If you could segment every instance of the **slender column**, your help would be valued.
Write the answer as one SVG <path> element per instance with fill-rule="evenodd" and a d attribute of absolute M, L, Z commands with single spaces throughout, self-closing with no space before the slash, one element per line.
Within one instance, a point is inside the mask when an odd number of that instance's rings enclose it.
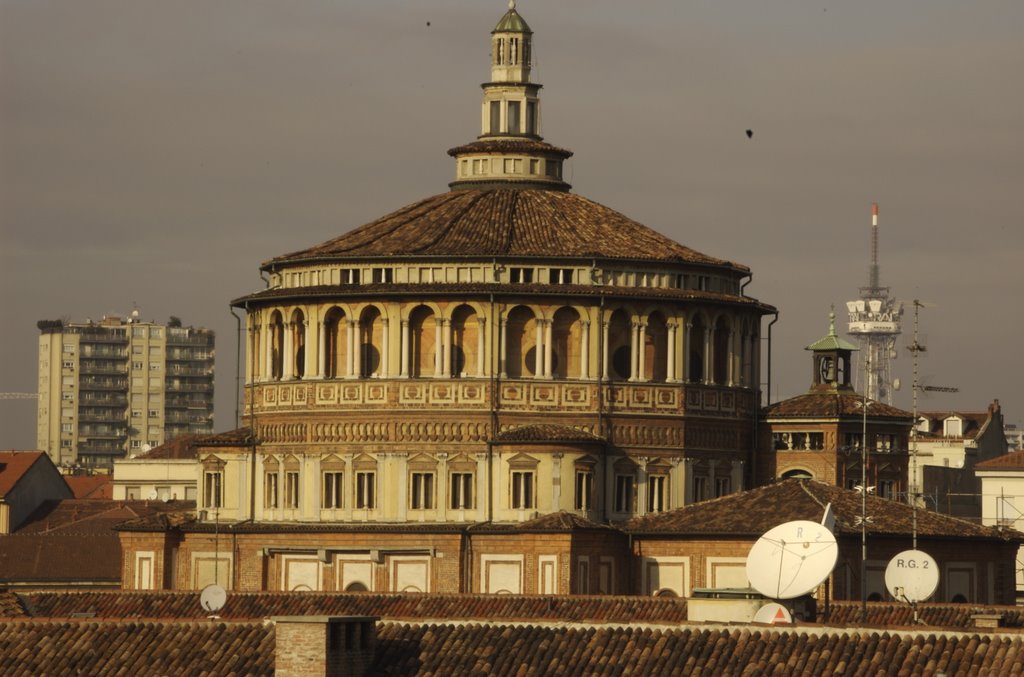
<path fill-rule="evenodd" d="M 603 318 L 601 320 L 601 329 L 603 337 L 600 371 L 600 378 L 607 381 L 609 377 L 609 353 L 610 323 Z"/>
<path fill-rule="evenodd" d="M 736 331 L 730 328 L 728 335 L 728 339 L 727 343 L 729 352 L 728 357 L 727 381 L 729 386 L 734 386 L 736 383 L 737 372 L 736 365 Z"/>
<path fill-rule="evenodd" d="M 639 322 L 635 320 L 631 322 L 630 345 L 630 372 L 629 381 L 634 381 L 638 380 L 639 356 L 638 346 L 639 330 Z"/>
<path fill-rule="evenodd" d="M 272 375 L 272 357 L 273 351 L 272 342 L 272 334 L 268 318 L 263 318 L 260 329 L 262 338 L 261 343 L 261 348 L 262 370 L 260 376 L 262 381 L 267 381 L 271 379 Z"/>
<path fill-rule="evenodd" d="M 478 318 L 477 333 L 477 377 L 483 377 L 485 373 L 484 369 L 485 359 L 485 334 L 486 318 Z"/>
<path fill-rule="evenodd" d="M 305 372 L 304 379 L 319 379 L 323 377 L 324 370 L 320 356 L 322 352 L 320 348 L 321 326 L 319 319 L 319 310 L 317 306 L 307 306 L 305 324 Z"/>
<path fill-rule="evenodd" d="M 476 458 L 477 460 L 475 478 L 475 494 L 474 499 L 476 507 L 477 520 L 482 522 L 488 520 L 487 509 L 491 489 L 487 483 L 487 454 L 483 453 L 477 453 Z"/>
<path fill-rule="evenodd" d="M 499 349 L 499 371 L 501 379 L 507 378 L 507 319 L 503 317 L 500 320 Z"/>
<path fill-rule="evenodd" d="M 545 320 L 544 325 L 545 330 L 544 333 L 544 377 L 550 380 L 553 376 L 552 369 L 553 337 L 553 324 L 552 320 Z"/>
<path fill-rule="evenodd" d="M 543 375 L 543 332 L 544 328 L 543 321 L 538 317 L 535 322 L 536 326 L 535 357 L 535 361 L 534 378 L 541 378 Z"/>
<path fill-rule="evenodd" d="M 442 375 L 446 378 L 451 378 L 452 374 L 451 355 L 451 322 L 446 318 L 441 320 L 442 332 L 442 344 L 441 348 L 442 362 Z"/>
<path fill-rule="evenodd" d="M 294 339 L 295 323 L 290 322 L 285 325 L 285 332 L 283 344 L 283 362 L 282 379 L 287 380 L 293 378 L 294 374 L 294 356 L 293 352 L 294 346 Z"/>
<path fill-rule="evenodd" d="M 561 492 L 562 480 L 561 469 L 564 453 L 557 452 L 552 455 L 552 474 L 551 478 L 552 484 L 551 503 L 553 510 L 560 510 L 564 509 L 561 505 Z M 574 481 L 573 477 L 568 478 L 568 481 Z M 540 488 L 538 485 L 538 492 Z"/>
<path fill-rule="evenodd" d="M 638 331 L 638 358 L 637 381 L 647 381 L 646 372 L 646 334 L 647 322 L 640 321 Z"/>
<path fill-rule="evenodd" d="M 692 322 L 688 321 L 685 324 L 685 330 L 683 340 L 683 372 L 682 379 L 689 382 L 692 378 L 690 372 L 691 367 L 690 358 L 692 335 Z"/>
<path fill-rule="evenodd" d="M 382 320 L 382 343 L 381 347 L 380 378 L 386 378 L 390 376 L 389 361 L 389 320 L 385 316 Z"/>
<path fill-rule="evenodd" d="M 346 319 L 347 325 L 346 339 L 347 343 L 346 358 L 346 378 L 354 378 L 356 374 L 355 370 L 356 366 L 356 348 L 357 340 L 356 335 L 358 332 L 358 323 L 352 320 Z"/>
<path fill-rule="evenodd" d="M 256 361 L 253 357 L 257 355 L 256 349 L 258 330 L 255 326 L 250 325 L 247 331 L 247 343 L 246 350 L 247 357 L 245 365 L 246 369 L 245 376 L 245 383 L 253 383 L 255 374 Z"/>
<path fill-rule="evenodd" d="M 714 376 L 713 372 L 714 360 L 713 350 L 714 342 L 714 329 L 709 329 L 705 332 L 704 343 L 705 341 L 704 358 L 704 383 L 709 384 L 714 383 Z"/>
<path fill-rule="evenodd" d="M 443 373 L 443 338 L 442 319 L 435 317 L 435 354 L 434 358 L 435 368 L 435 377 L 440 377 Z"/>
<path fill-rule="evenodd" d="M 646 467 L 647 463 L 645 458 L 644 462 L 639 465 L 637 471 L 637 509 L 635 514 L 642 515 L 647 513 L 648 501 L 648 473 Z"/>
<path fill-rule="evenodd" d="M 318 322 L 317 326 L 320 333 L 320 340 L 318 340 L 317 361 L 317 370 L 316 377 L 321 378 L 326 377 L 326 358 L 328 351 L 335 347 L 329 344 L 327 327 L 325 322 Z"/>
<path fill-rule="evenodd" d="M 579 377 L 582 379 L 590 379 L 590 367 L 589 363 L 590 353 L 590 320 L 584 320 L 581 324 L 581 349 L 580 372 Z"/>
<path fill-rule="evenodd" d="M 677 322 L 670 322 L 667 326 L 667 348 L 666 380 L 669 382 L 677 382 L 676 367 L 676 336 Z"/>
<path fill-rule="evenodd" d="M 353 365 L 353 377 L 358 378 L 362 377 L 362 328 L 361 323 L 355 321 L 354 326 L 354 345 L 352 357 Z"/>
<path fill-rule="evenodd" d="M 397 483 L 392 485 L 398 487 L 397 508 L 397 517 L 398 521 L 403 522 L 407 520 L 408 516 L 408 488 L 409 482 L 408 467 L 407 463 L 409 454 L 400 452 L 395 454 L 396 463 L 395 476 Z M 383 481 L 378 485 L 382 488 L 386 486 L 388 478 L 382 478 Z M 376 497 L 379 503 L 383 504 L 383 495 Z"/>
<path fill-rule="evenodd" d="M 436 497 L 435 509 L 437 517 L 437 521 L 442 522 L 447 521 L 448 517 L 449 501 L 449 476 L 447 463 L 448 453 L 442 452 L 437 455 L 439 461 L 435 477 Z"/>
<path fill-rule="evenodd" d="M 315 323 L 311 323 L 308 319 L 304 319 L 299 328 L 303 335 L 304 340 L 302 348 L 303 352 L 303 374 L 301 378 L 306 379 L 311 378 L 315 378 L 316 374 L 309 374 L 315 368 L 315 361 L 310 359 L 310 352 L 316 348 L 316 340 L 311 338 L 315 331 Z"/>
<path fill-rule="evenodd" d="M 410 328 L 408 319 L 401 320 L 400 363 L 400 378 L 409 378 L 410 348 Z"/>

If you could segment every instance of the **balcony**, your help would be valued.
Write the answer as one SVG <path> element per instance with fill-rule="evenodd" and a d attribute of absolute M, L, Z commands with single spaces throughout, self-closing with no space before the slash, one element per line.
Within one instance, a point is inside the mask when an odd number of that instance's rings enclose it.
<path fill-rule="evenodd" d="M 82 360 L 79 366 L 79 370 L 81 374 L 100 375 L 104 375 L 127 374 L 127 363 L 116 364 L 112 364 L 100 362 L 98 363 Z"/>
<path fill-rule="evenodd" d="M 213 392 L 214 387 L 213 383 L 198 383 L 176 384 L 172 382 L 168 382 L 165 387 L 166 392 L 171 393 L 199 392 L 202 393 Z"/>
<path fill-rule="evenodd" d="M 214 344 L 214 337 L 212 334 L 208 335 L 196 335 L 190 336 L 174 335 L 169 332 L 166 339 L 167 346 L 208 346 L 212 348 Z"/>
<path fill-rule="evenodd" d="M 127 391 L 128 384 L 126 379 L 122 381 L 90 379 L 82 379 L 79 384 L 79 389 L 81 392 L 88 391 Z"/>
<path fill-rule="evenodd" d="M 213 366 L 203 367 L 189 367 L 176 365 L 167 370 L 167 376 L 188 376 L 213 377 Z"/>
<path fill-rule="evenodd" d="M 125 411 L 122 409 L 113 409 L 108 411 L 94 412 L 80 412 L 78 418 L 81 423 L 106 423 L 126 425 Z"/>

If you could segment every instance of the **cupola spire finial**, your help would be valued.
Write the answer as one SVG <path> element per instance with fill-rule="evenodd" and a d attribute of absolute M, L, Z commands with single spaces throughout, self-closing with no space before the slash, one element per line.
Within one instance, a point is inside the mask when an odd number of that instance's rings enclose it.
<path fill-rule="evenodd" d="M 515 10 L 516 8 L 516 0 L 509 0 L 508 6 L 510 10 Z"/>

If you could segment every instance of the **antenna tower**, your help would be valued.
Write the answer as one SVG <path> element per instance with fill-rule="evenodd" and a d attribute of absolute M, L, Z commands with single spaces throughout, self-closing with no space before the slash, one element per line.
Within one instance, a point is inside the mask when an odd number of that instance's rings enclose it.
<path fill-rule="evenodd" d="M 857 380 L 864 379 L 864 383 L 856 383 L 856 388 L 872 400 L 892 404 L 895 387 L 892 372 L 892 362 L 897 356 L 896 341 L 901 332 L 901 321 L 903 313 L 903 303 L 890 298 L 890 288 L 881 286 L 878 259 L 878 206 L 876 202 L 872 208 L 871 255 L 868 286 L 860 288 L 860 299 L 847 302 L 849 323 L 847 332 L 860 343 L 860 359 L 865 361 L 867 368 L 854 370 Z"/>

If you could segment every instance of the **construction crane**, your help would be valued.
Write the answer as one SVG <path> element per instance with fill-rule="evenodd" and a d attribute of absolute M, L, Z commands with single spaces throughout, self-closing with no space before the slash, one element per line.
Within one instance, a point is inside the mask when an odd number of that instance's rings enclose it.
<path fill-rule="evenodd" d="M 39 397 L 38 393 L 5 392 L 0 392 L 0 400 L 27 399 L 38 399 Z"/>

